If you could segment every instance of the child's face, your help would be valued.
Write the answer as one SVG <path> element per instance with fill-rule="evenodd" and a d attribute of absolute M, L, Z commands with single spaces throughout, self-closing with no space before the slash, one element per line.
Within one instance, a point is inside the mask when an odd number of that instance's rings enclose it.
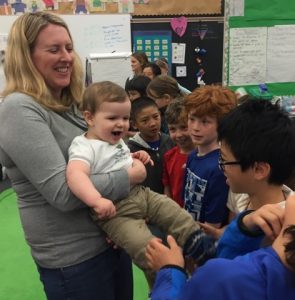
<path fill-rule="evenodd" d="M 166 94 L 165 94 L 161 97 L 154 92 L 155 91 L 150 90 L 148 96 L 155 101 L 159 109 L 166 106 L 171 102 L 172 98 L 170 95 Z"/>
<path fill-rule="evenodd" d="M 185 123 L 177 123 L 175 124 L 168 124 L 169 132 L 171 139 L 178 145 L 180 149 L 182 149 L 186 151 L 190 149 L 193 150 L 194 146 L 194 145 L 190 136 L 187 124 Z"/>
<path fill-rule="evenodd" d="M 200 117 L 195 116 L 191 111 L 188 115 L 188 129 L 193 142 L 195 144 L 198 146 L 206 147 L 210 148 L 210 146 L 215 145 L 217 142 L 217 122 L 216 118 L 208 116 Z"/>
<path fill-rule="evenodd" d="M 135 122 L 134 126 L 138 129 L 140 133 L 142 138 L 146 141 L 150 142 L 155 141 L 159 139 L 159 135 L 161 123 L 161 120 L 160 113 L 157 107 L 153 106 L 148 106 L 137 113 Z"/>
<path fill-rule="evenodd" d="M 141 97 L 141 94 L 136 90 L 129 90 L 128 92 L 130 100 L 131 101 L 133 101 Z"/>
<path fill-rule="evenodd" d="M 145 67 L 143 70 L 143 75 L 144 75 L 152 80 L 154 77 L 155 77 L 151 67 Z"/>
<path fill-rule="evenodd" d="M 232 152 L 229 146 L 223 141 L 221 141 L 220 146 L 220 162 L 225 163 L 222 167 L 221 167 L 226 177 L 226 182 L 234 193 L 251 193 L 251 187 L 255 186 L 254 183 L 254 178 L 252 168 L 242 171 L 240 165 L 235 157 Z M 225 164 L 228 163 L 231 164 Z"/>
<path fill-rule="evenodd" d="M 114 144 L 118 143 L 120 139 L 124 137 L 129 128 L 129 121 L 131 105 L 130 99 L 126 98 L 124 102 L 103 102 L 93 116 L 88 112 L 84 112 L 84 117 L 88 124 L 88 128 L 87 137 L 93 139 L 98 139 L 109 143 Z"/>

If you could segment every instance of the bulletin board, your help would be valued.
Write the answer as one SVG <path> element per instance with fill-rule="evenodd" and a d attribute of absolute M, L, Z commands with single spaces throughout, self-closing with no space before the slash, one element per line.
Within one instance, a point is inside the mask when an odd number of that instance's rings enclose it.
<path fill-rule="evenodd" d="M 148 0 L 146 5 L 142 4 L 136 4 L 145 1 L 141 1 L 137 0 L 134 5 L 134 16 L 143 16 L 150 15 L 148 16 L 171 15 L 221 15 L 222 11 L 222 0 L 183 0 L 179 1 L 157 0 Z"/>
<path fill-rule="evenodd" d="M 217 18 L 213 20 L 199 18 L 197 19 L 188 20 L 186 31 L 182 37 L 178 36 L 172 29 L 168 18 L 166 22 L 157 23 L 155 18 L 148 23 L 148 28 L 146 23 L 131 23 L 131 29 L 133 48 L 136 42 L 134 38 L 136 33 L 140 31 L 143 33 L 149 31 L 161 33 L 162 32 L 171 32 L 171 42 L 174 43 L 185 44 L 185 59 L 184 64 L 171 64 L 171 75 L 176 78 L 180 84 L 191 90 L 195 89 L 198 85 L 197 80 L 198 65 L 196 61 L 197 54 L 194 50 L 198 47 L 206 50 L 206 54 L 203 57 L 203 64 L 206 72 L 203 76 L 203 79 L 206 84 L 217 83 L 222 83 L 223 42 L 224 24 L 223 18 Z M 186 66 L 186 77 L 176 77 L 176 68 L 180 66 Z M 168 47 L 172 47 L 171 43 Z"/>
<path fill-rule="evenodd" d="M 262 0 L 258 2 L 254 0 L 247 0 L 245 3 L 245 15 L 242 17 L 229 17 L 229 33 L 228 80 L 227 84 L 234 89 L 242 86 L 247 89 L 255 87 L 259 84 L 266 83 L 269 90 L 273 95 L 295 95 L 295 78 L 294 74 L 290 74 L 293 68 L 292 67 L 295 63 L 295 54 L 293 54 L 295 47 L 295 8 L 295 0 L 274 0 L 272 1 Z M 230 65 L 234 68 L 233 59 L 247 60 L 247 63 L 240 67 L 245 69 L 245 74 L 256 74 L 261 71 L 264 65 L 263 59 L 265 59 L 266 73 L 265 82 L 263 82 L 263 76 L 255 83 L 234 85 L 233 75 Z M 237 42 L 233 37 L 242 40 L 243 46 L 240 48 L 232 46 Z M 266 44 L 259 45 L 255 48 L 255 38 L 258 45 L 266 37 Z M 253 29 L 253 40 L 249 38 L 248 34 Z M 247 42 L 242 36 L 244 33 L 248 35 Z M 285 82 L 284 78 L 292 78 Z M 239 55 L 234 51 L 240 51 Z M 272 78 L 278 78 L 274 81 Z M 286 60 L 287 57 L 290 61 Z"/>
<path fill-rule="evenodd" d="M 150 0 L 86 0 L 80 1 L 58 0 L 0 0 L 0 15 L 9 15 L 18 14 L 26 11 L 33 12 L 40 10 L 49 10 L 59 14 L 108 14 L 129 13 L 135 16 L 186 15 L 221 15 L 223 8 L 223 0 Z"/>

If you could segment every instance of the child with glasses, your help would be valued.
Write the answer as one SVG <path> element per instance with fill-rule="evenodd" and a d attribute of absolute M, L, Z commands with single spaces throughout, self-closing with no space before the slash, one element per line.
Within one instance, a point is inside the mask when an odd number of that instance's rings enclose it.
<path fill-rule="evenodd" d="M 218 123 L 226 114 L 236 106 L 237 102 L 235 94 L 230 90 L 224 87 L 215 85 L 207 85 L 194 90 L 191 94 L 186 96 L 184 104 L 188 117 L 188 128 L 193 142 L 197 148 L 189 155 L 186 166 L 184 185 L 184 198 L 185 208 L 193 216 L 196 221 L 218 228 L 222 226 L 228 219 L 228 210 L 226 206 L 228 192 L 228 188 L 224 174 L 219 168 L 218 162 L 220 155 L 220 149 L 217 136 Z"/>
<path fill-rule="evenodd" d="M 184 262 L 181 251 L 172 237 L 168 237 L 169 248 L 155 239 L 151 240 L 148 245 L 146 254 L 150 267 L 158 271 L 156 281 L 150 297 L 153 300 L 157 300 L 164 299 L 169 300 L 176 299 L 191 300 L 200 299 L 233 300 L 263 299 L 274 300 L 280 299 L 289 300 L 295 299 L 295 284 L 294 286 L 295 275 L 295 196 L 290 196 L 286 202 L 286 208 L 283 214 L 278 236 L 274 241 L 271 246 L 267 247 L 261 248 L 246 255 L 239 256 L 234 259 L 223 259 L 219 258 L 210 260 L 203 266 L 199 268 L 193 273 L 192 277 L 188 279 L 184 270 Z M 242 248 L 246 245 L 237 244 L 237 247 Z M 209 289 L 207 286 L 210 281 Z"/>
<path fill-rule="evenodd" d="M 283 184 L 290 178 L 295 167 L 295 124 L 280 107 L 265 100 L 254 100 L 248 99 L 225 117 L 220 123 L 218 130 L 218 134 L 221 146 L 221 154 L 220 165 L 223 170 L 230 188 L 235 193 L 243 193 L 247 195 L 244 211 L 227 227 L 218 244 L 218 257 L 232 258 L 243 253 L 237 251 L 236 246 L 241 243 L 249 237 L 261 237 L 257 241 L 256 248 L 271 242 L 278 232 L 277 227 L 278 222 L 274 222 L 280 212 L 280 208 L 277 204 L 285 201 L 292 190 Z M 268 237 L 262 241 L 262 230 Z"/>

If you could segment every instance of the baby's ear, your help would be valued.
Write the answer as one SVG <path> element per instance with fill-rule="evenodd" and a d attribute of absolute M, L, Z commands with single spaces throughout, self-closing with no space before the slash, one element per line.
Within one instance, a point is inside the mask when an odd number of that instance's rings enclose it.
<path fill-rule="evenodd" d="M 88 112 L 90 111 L 85 110 L 84 112 L 83 110 L 83 116 L 85 120 L 88 125 L 89 126 L 93 126 L 93 117 L 92 113 Z"/>

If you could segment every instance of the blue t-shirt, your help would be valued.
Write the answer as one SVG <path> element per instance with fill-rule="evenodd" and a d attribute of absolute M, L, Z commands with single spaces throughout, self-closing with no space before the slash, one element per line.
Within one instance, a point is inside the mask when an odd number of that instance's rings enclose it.
<path fill-rule="evenodd" d="M 272 247 L 263 249 L 260 249 L 243 256 L 239 256 L 232 260 L 219 258 L 210 260 L 203 266 L 198 268 L 193 274 L 190 280 L 186 281 L 186 274 L 177 268 L 170 267 L 162 269 L 158 272 L 151 296 L 151 300 L 238 300 L 261 299 L 276 300 L 280 299 L 289 300 L 295 300 L 295 274 L 289 270 L 281 263 L 280 259 Z"/>
<path fill-rule="evenodd" d="M 183 196 L 185 204 L 185 209 L 190 213 L 191 213 L 195 220 L 202 222 L 217 223 L 222 223 L 228 220 L 228 209 L 226 205 L 228 193 L 228 187 L 226 183 L 226 179 L 223 173 L 219 168 L 218 163 L 218 159 L 220 154 L 220 150 L 216 149 L 203 156 L 198 156 L 196 151 L 193 151 L 189 156 L 187 162 L 184 180 L 184 191 Z"/>

